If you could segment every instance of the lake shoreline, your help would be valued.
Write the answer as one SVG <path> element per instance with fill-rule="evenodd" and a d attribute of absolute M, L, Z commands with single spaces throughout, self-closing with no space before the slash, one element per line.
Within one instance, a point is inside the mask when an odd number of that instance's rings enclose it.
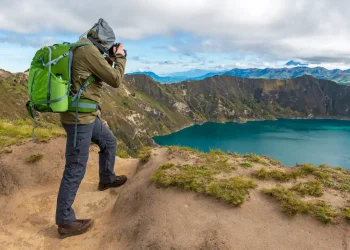
<path fill-rule="evenodd" d="M 164 136 L 169 135 L 194 126 L 198 125 L 199 126 L 203 125 L 207 123 L 227 124 L 229 123 L 244 124 L 250 122 L 269 121 L 288 120 L 333 120 L 346 121 L 350 121 L 350 117 L 340 117 L 342 118 L 336 117 L 331 117 L 327 116 L 329 117 L 315 117 L 311 118 L 305 117 L 287 118 L 281 117 L 273 119 L 255 119 L 239 120 L 235 120 L 222 122 L 216 121 L 207 121 L 200 123 L 192 123 L 181 128 L 173 131 L 173 132 L 161 134 L 153 137 L 152 138 L 160 136 Z"/>
<path fill-rule="evenodd" d="M 212 122 L 210 121 L 198 124 L 192 124 L 182 129 L 167 135 L 157 136 L 153 137 L 155 144 L 160 146 L 171 145 L 181 145 L 196 148 L 206 152 L 211 148 L 218 148 L 228 152 L 236 152 L 240 154 L 251 153 L 261 155 L 267 155 L 276 159 L 288 166 L 294 166 L 296 162 L 300 163 L 327 164 L 336 166 L 340 165 L 350 168 L 350 158 L 344 150 L 350 146 L 346 144 L 346 138 L 350 138 L 350 119 L 336 119 L 328 117 L 316 117 L 314 118 L 279 118 L 272 120 L 248 120 L 244 122 L 229 121 L 227 122 Z M 310 151 L 310 157 L 306 154 Z"/>

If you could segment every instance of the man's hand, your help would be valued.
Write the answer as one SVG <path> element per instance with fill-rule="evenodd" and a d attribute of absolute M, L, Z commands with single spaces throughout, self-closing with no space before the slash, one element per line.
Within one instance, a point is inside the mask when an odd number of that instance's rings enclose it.
<path fill-rule="evenodd" d="M 117 50 L 115 46 L 113 49 L 113 53 L 116 54 L 123 54 L 121 55 L 125 56 L 125 52 L 123 46 L 123 45 L 121 42 L 118 47 L 118 48 Z"/>

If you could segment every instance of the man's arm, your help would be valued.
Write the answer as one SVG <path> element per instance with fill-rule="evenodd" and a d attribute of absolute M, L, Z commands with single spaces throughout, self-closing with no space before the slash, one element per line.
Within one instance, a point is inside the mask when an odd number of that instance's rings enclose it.
<path fill-rule="evenodd" d="M 112 87 L 117 88 L 122 82 L 124 75 L 126 59 L 124 55 L 120 54 L 116 54 L 115 68 L 112 68 L 107 61 L 101 54 L 95 46 L 91 45 L 92 46 L 85 46 L 85 53 L 87 66 L 89 70 L 97 77 Z"/>

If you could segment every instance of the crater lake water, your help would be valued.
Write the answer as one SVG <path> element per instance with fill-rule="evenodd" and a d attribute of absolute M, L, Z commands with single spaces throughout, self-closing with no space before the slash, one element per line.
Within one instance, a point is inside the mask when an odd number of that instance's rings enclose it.
<path fill-rule="evenodd" d="M 250 121 L 244 124 L 234 123 L 206 123 L 202 125 L 195 125 L 169 135 L 153 137 L 156 143 L 163 146 L 170 145 L 189 146 L 206 152 L 212 149 L 220 149 L 224 151 L 235 152 L 240 154 L 251 153 L 270 156 L 289 166 L 295 166 L 296 163 L 311 163 L 317 165 L 324 164 L 328 164 L 332 166 L 342 166 L 350 170 L 350 121 L 341 120 L 309 119 L 311 120 L 301 119 L 292 120 L 282 119 L 274 121 Z"/>

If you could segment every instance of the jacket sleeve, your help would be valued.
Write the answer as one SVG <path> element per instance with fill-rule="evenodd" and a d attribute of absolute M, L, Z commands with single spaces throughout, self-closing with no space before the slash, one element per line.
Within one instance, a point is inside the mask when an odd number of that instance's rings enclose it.
<path fill-rule="evenodd" d="M 85 50 L 86 64 L 89 71 L 97 77 L 111 86 L 115 88 L 119 87 L 123 80 L 125 68 L 126 59 L 122 54 L 118 54 L 116 59 L 115 68 L 111 67 L 105 58 L 101 54 L 96 47 L 92 45 L 90 46 L 84 46 Z"/>

